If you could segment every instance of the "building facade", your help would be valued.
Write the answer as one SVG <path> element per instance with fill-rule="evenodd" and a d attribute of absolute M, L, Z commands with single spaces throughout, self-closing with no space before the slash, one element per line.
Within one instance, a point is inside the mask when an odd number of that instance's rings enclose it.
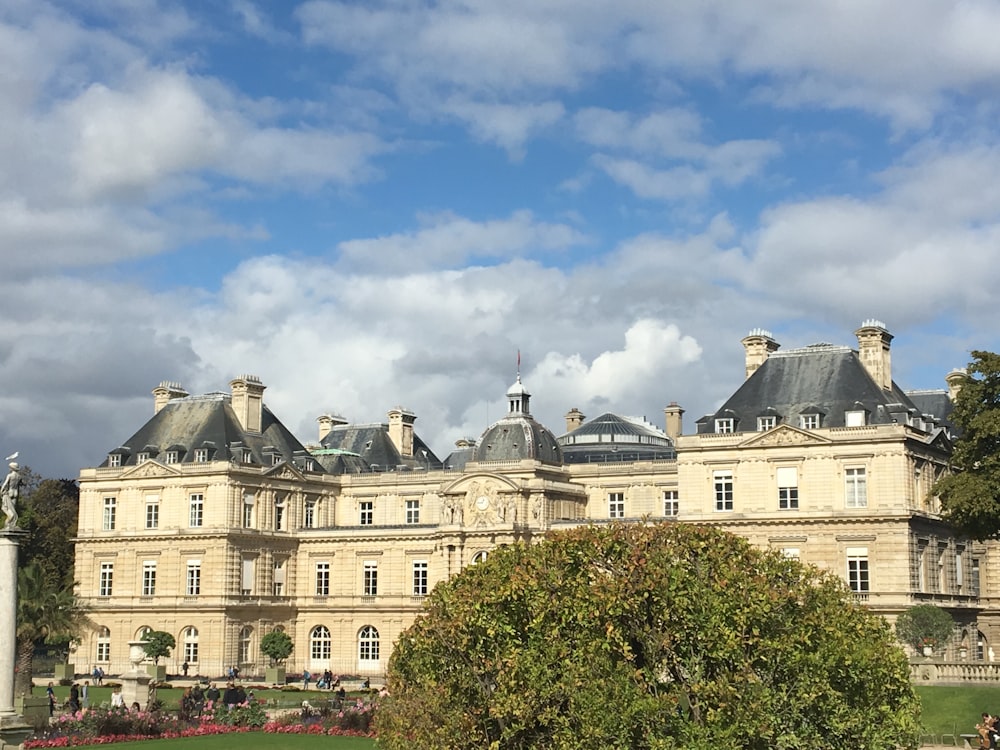
<path fill-rule="evenodd" d="M 930 487 L 947 465 L 953 432 L 946 416 L 963 374 L 948 374 L 949 391 L 904 392 L 891 380 L 890 333 L 875 320 L 857 330 L 858 348 L 819 345 L 786 352 L 763 330 L 745 337 L 746 379 L 717 413 L 698 419 L 696 433 L 682 434 L 682 408 L 672 402 L 665 410 L 665 430 L 639 420 L 606 413 L 588 422 L 576 408 L 567 413 L 566 433 L 558 438 L 530 415 L 530 395 L 519 377 L 507 393 L 508 413 L 475 440 L 460 441 L 452 455 L 440 460 L 414 431 L 415 414 L 397 406 L 380 424 L 354 425 L 332 415 L 320 416 L 318 442 L 306 447 L 263 404 L 264 385 L 251 375 L 235 378 L 229 392 L 192 396 L 168 382 L 154 390 L 154 416 L 98 467 L 82 470 L 76 576 L 96 629 L 83 640 L 78 658 L 114 674 L 127 668 L 128 643 L 147 629 L 166 630 L 178 640 L 168 670 L 187 660 L 193 672 L 214 677 L 237 665 L 245 675 L 264 673 L 260 636 L 277 627 L 289 633 L 295 645 L 288 669 L 382 676 L 395 639 L 414 621 L 432 587 L 504 545 L 538 540 L 552 529 L 602 522 L 683 521 L 716 525 L 842 576 L 861 602 L 890 618 L 915 603 L 932 602 L 950 609 L 960 626 L 951 657 L 991 660 L 990 643 L 998 628 L 991 546 L 956 538 L 942 522 Z"/>

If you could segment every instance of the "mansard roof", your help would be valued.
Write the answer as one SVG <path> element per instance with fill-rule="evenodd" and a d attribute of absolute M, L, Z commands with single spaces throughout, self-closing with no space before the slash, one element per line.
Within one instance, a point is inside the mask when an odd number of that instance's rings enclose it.
<path fill-rule="evenodd" d="M 274 455 L 287 462 L 301 461 L 309 452 L 277 418 L 266 405 L 262 406 L 261 433 L 251 433 L 243 429 L 232 407 L 230 394 L 216 392 L 198 396 L 189 396 L 170 400 L 148 421 L 120 447 L 107 453 L 121 455 L 120 464 L 126 466 L 138 463 L 138 453 L 147 453 L 149 458 L 161 460 L 166 452 L 176 452 L 175 463 L 195 463 L 195 449 L 208 448 L 210 460 L 228 460 L 270 466 L 275 463 Z M 245 450 L 250 452 L 250 460 L 246 461 Z M 106 459 L 102 466 L 109 465 Z"/>
<path fill-rule="evenodd" d="M 317 459 L 332 473 L 357 473 L 365 471 L 393 471 L 404 466 L 406 470 L 442 469 L 442 463 L 426 443 L 414 431 L 413 438 L 413 457 L 402 456 L 390 437 L 388 424 L 382 423 L 350 425 L 334 425 L 321 441 L 321 450 L 313 452 Z M 356 458 L 331 458 L 330 448 L 343 456 L 350 455 Z"/>
<path fill-rule="evenodd" d="M 822 414 L 822 427 L 845 427 L 847 412 L 866 410 L 868 424 L 887 424 L 906 421 L 922 411 L 894 381 L 890 390 L 881 388 L 870 375 L 854 350 L 848 347 L 825 344 L 816 344 L 804 348 L 772 353 L 763 363 L 722 406 L 717 412 L 698 420 L 698 433 L 714 432 L 714 418 L 736 418 L 735 431 L 755 431 L 757 417 L 779 415 L 779 422 L 797 422 L 799 416 L 805 414 Z"/>
<path fill-rule="evenodd" d="M 676 458 L 672 440 L 660 429 L 640 418 L 623 416 L 608 412 L 584 423 L 575 429 L 557 438 L 566 463 L 597 463 Z"/>

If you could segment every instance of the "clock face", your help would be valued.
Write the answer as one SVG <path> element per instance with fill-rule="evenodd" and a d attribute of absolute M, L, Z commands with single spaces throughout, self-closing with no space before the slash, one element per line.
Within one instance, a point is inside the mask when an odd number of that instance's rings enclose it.
<path fill-rule="evenodd" d="M 490 505 L 490 501 L 488 497 L 484 496 L 480 496 L 476 501 L 476 507 L 482 511 L 487 509 Z"/>

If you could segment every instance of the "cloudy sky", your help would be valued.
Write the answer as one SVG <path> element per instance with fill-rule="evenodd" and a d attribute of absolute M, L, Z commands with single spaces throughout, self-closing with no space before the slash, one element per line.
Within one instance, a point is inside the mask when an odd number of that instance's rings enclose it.
<path fill-rule="evenodd" d="M 561 434 L 568 409 L 645 416 L 661 426 L 668 401 L 685 406 L 687 428 L 733 391 L 743 378 L 742 338 L 753 327 L 767 328 L 786 349 L 820 341 L 857 345 L 852 332 L 868 317 L 883 320 L 894 335 L 893 376 L 905 388 L 934 388 L 975 349 L 1000 350 L 1000 5 L 994 0 L 755 0 L 399 0 L 267 2 L 248 0 L 3 0 L 0 8 L 0 447 L 47 475 L 72 476 L 127 439 L 152 412 L 151 389 L 163 380 L 178 381 L 193 394 L 224 389 L 238 373 L 256 374 L 267 384 L 266 402 L 304 442 L 316 438 L 316 416 L 330 411 L 359 422 L 379 421 L 397 404 L 416 412 L 418 432 L 444 457 L 459 436 L 476 436 L 505 410 L 503 394 L 515 376 L 518 349 L 535 416 Z"/>

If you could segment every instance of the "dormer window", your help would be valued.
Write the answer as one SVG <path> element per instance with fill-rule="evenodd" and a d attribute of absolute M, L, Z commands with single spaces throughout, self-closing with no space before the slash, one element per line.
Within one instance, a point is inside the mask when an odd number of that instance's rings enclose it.
<path fill-rule="evenodd" d="M 140 465 L 148 461 L 150 457 L 149 453 L 141 452 L 137 454 L 136 460 L 136 464 Z"/>
<path fill-rule="evenodd" d="M 271 457 L 271 460 L 273 467 L 283 462 L 283 456 L 279 453 L 274 453 Z"/>
<path fill-rule="evenodd" d="M 121 458 L 122 458 L 121 454 L 113 453 L 108 455 L 108 466 L 112 468 L 118 468 L 122 466 Z"/>
<path fill-rule="evenodd" d="M 773 416 L 762 416 L 757 418 L 757 431 L 766 431 L 774 428 L 777 423 L 777 417 Z"/>
<path fill-rule="evenodd" d="M 818 429 L 820 426 L 820 414 L 816 413 L 809 414 L 804 414 L 800 415 L 799 422 L 801 428 L 806 429 Z"/>
<path fill-rule="evenodd" d="M 164 462 L 167 464 L 173 464 L 178 462 L 178 451 L 166 451 Z"/>
<path fill-rule="evenodd" d="M 715 421 L 715 432 L 720 434 L 725 433 L 733 433 L 735 430 L 735 420 L 732 418 L 717 418 Z"/>
<path fill-rule="evenodd" d="M 845 411 L 845 426 L 850 427 L 856 427 L 865 426 L 867 422 L 867 416 L 866 411 L 862 410 Z"/>
<path fill-rule="evenodd" d="M 208 462 L 209 458 L 209 452 L 208 448 L 196 448 L 194 451 L 194 462 L 199 463 Z"/>

